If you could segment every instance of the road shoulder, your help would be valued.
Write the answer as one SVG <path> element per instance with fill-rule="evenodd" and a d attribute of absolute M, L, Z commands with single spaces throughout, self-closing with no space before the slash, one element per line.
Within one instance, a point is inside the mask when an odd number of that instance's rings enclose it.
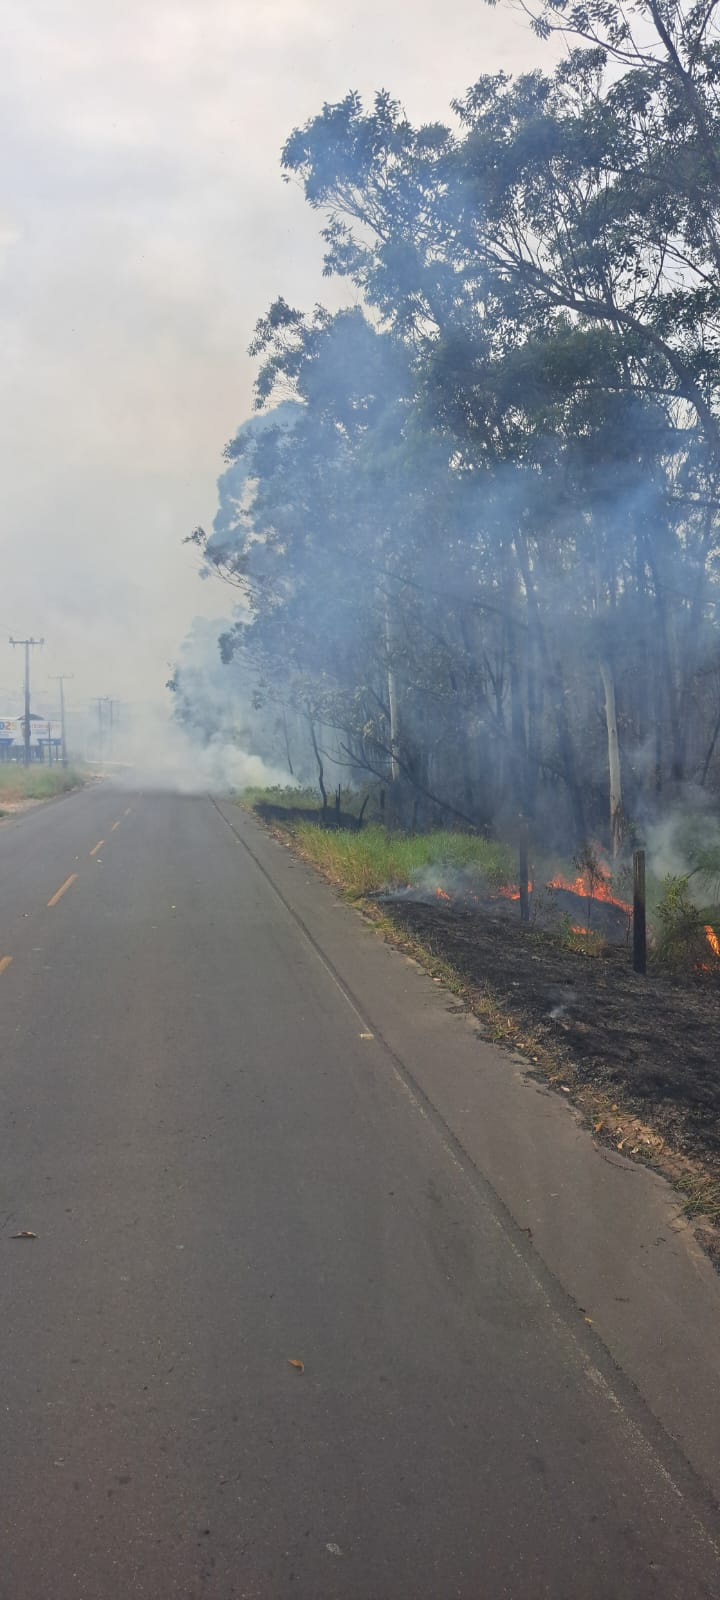
<path fill-rule="evenodd" d="M 311 869 L 231 802 L 217 802 L 220 813 L 284 901 L 302 931 L 355 1004 L 367 1028 L 386 1045 L 391 1062 L 449 1132 L 463 1158 L 483 1177 L 554 1279 L 575 1304 L 580 1322 L 588 1321 L 612 1359 L 638 1391 L 654 1418 L 675 1443 L 714 1497 L 720 1498 L 720 1457 L 715 1403 L 720 1380 L 717 1328 L 720 1311 L 720 1279 L 680 1213 L 677 1195 L 663 1178 L 598 1145 L 574 1113 L 529 1074 L 527 1063 L 479 1039 L 476 1019 L 453 1011 L 451 997 L 410 959 L 392 948 Z"/>

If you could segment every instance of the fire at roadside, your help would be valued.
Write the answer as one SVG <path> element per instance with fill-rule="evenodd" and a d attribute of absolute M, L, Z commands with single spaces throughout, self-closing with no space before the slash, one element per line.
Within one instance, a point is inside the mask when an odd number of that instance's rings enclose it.
<path fill-rule="evenodd" d="M 720 1022 L 720 940 L 711 925 L 705 929 L 708 956 L 688 978 L 665 976 L 651 966 L 646 978 L 634 974 L 630 957 L 631 906 L 608 892 L 591 900 L 589 931 L 601 936 L 601 954 L 582 933 L 588 926 L 587 883 L 556 877 L 548 886 L 531 890 L 529 923 L 520 923 L 517 885 L 482 891 L 461 883 L 415 886 L 381 897 L 384 911 L 400 930 L 457 973 L 480 1017 L 490 1011 L 504 1020 L 506 1041 L 521 1045 L 532 1061 L 533 1048 L 540 1046 L 562 1069 L 562 1082 L 580 1090 L 587 1086 L 632 1112 L 667 1142 L 668 1148 L 697 1160 L 720 1181 L 720 1060 L 716 1046 Z"/>
<path fill-rule="evenodd" d="M 557 873 L 541 886 L 529 885 L 529 916 L 531 924 L 544 931 L 553 932 L 569 922 L 570 932 L 579 936 L 598 934 L 612 944 L 630 944 L 632 924 L 632 905 L 612 893 L 607 877 L 600 874 L 592 885 L 580 874 L 573 880 Z M 515 886 L 501 886 L 497 892 L 499 901 L 516 908 L 520 900 L 520 890 Z"/>
<path fill-rule="evenodd" d="M 633 908 L 631 903 L 614 893 L 609 869 L 600 863 L 592 876 L 580 872 L 572 879 L 557 872 L 543 882 L 528 882 L 528 923 L 535 931 L 594 942 L 585 944 L 583 953 L 601 956 L 607 946 L 631 948 Z M 515 884 L 504 884 L 492 887 L 479 884 L 476 879 L 464 878 L 456 874 L 443 874 L 444 882 L 432 884 L 426 878 L 384 895 L 383 899 L 421 902 L 431 904 L 435 901 L 455 909 L 503 918 L 517 924 L 521 889 Z M 693 969 L 696 976 L 720 977 L 720 940 L 711 924 L 705 924 L 703 931 L 706 947 L 703 959 L 695 959 Z"/>

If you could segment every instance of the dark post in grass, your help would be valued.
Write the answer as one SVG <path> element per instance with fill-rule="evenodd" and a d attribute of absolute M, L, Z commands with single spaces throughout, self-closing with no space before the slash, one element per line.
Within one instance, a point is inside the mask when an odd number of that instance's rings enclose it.
<path fill-rule="evenodd" d="M 645 974 L 647 959 L 646 928 L 646 893 L 645 850 L 638 849 L 633 852 L 633 967 L 635 972 Z"/>
<path fill-rule="evenodd" d="M 529 832 L 527 820 L 521 817 L 519 829 L 519 876 L 520 916 L 523 923 L 529 923 Z"/>

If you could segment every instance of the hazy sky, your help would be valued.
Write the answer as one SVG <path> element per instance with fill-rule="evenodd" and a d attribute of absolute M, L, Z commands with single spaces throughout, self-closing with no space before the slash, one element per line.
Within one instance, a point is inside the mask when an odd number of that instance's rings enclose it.
<path fill-rule="evenodd" d="M 0 209 L 2 357 L 2 588 L 0 592 L 0 711 L 21 680 L 20 654 L 5 646 L 6 631 L 44 635 L 48 644 L 36 665 L 38 688 L 51 671 L 75 672 L 74 701 L 105 692 L 130 700 L 161 695 L 168 666 L 194 614 L 223 611 L 223 590 L 198 580 L 195 557 L 179 541 L 195 524 L 212 522 L 222 448 L 251 408 L 252 367 L 245 353 L 256 319 L 279 292 L 302 307 L 329 293 L 320 275 L 319 220 L 279 174 L 279 149 L 293 127 L 353 87 L 366 94 L 384 86 L 400 97 L 412 119 L 442 118 L 450 101 L 485 70 L 524 69 L 536 62 L 538 47 L 526 24 L 506 4 L 491 10 L 477 0 L 166 0 L 0 0 L 3 85 L 0 143 L 5 160 Z"/>

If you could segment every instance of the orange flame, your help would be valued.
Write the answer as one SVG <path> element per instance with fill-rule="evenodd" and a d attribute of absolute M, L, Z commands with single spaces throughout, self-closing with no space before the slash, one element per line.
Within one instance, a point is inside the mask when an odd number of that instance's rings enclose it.
<path fill-rule="evenodd" d="M 436 894 L 437 898 L 447 902 L 451 902 L 451 896 L 439 886 L 436 889 Z"/>
<path fill-rule="evenodd" d="M 508 886 L 500 886 L 497 891 L 498 895 L 510 900 L 519 901 L 520 897 L 520 892 L 519 888 Z M 529 881 L 528 886 L 528 893 L 532 892 L 533 886 Z"/>
<path fill-rule="evenodd" d="M 589 898 L 613 904 L 628 914 L 633 910 L 630 905 L 612 894 L 609 882 L 606 874 L 602 873 L 596 880 L 591 893 L 590 886 L 585 874 L 578 875 L 575 880 L 570 880 L 561 874 L 549 881 L 547 887 L 551 889 L 563 889 L 583 898 Z"/>
<path fill-rule="evenodd" d="M 571 928 L 571 932 L 576 935 L 586 935 L 590 933 L 590 929 L 585 927 L 579 926 L 574 926 Z"/>
<path fill-rule="evenodd" d="M 711 925 L 705 925 L 704 930 L 708 943 L 716 956 L 720 959 L 720 942 Z"/>

